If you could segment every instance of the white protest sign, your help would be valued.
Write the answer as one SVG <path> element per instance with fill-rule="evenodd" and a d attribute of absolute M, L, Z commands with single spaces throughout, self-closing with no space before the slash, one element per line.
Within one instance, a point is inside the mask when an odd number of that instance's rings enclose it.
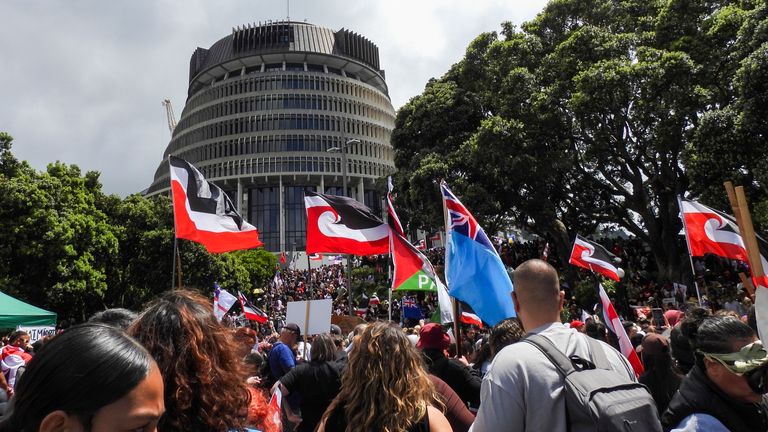
<path fill-rule="evenodd" d="M 330 331 L 332 304 L 332 299 L 321 299 L 319 300 L 288 302 L 287 307 L 286 322 L 296 323 L 303 333 L 310 335 L 314 334 L 327 333 Z M 307 302 L 309 305 L 309 310 L 307 310 Z"/>
<path fill-rule="evenodd" d="M 19 325 L 21 326 L 17 326 L 17 330 L 24 331 L 29 334 L 30 338 L 30 344 L 35 342 L 40 339 L 46 336 L 51 336 L 55 334 L 55 326 L 23 326 Z"/>

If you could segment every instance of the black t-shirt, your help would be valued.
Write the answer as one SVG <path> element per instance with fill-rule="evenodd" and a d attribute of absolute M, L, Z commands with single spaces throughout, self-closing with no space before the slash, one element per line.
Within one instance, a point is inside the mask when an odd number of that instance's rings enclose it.
<path fill-rule="evenodd" d="M 307 431 L 312 432 L 328 406 L 338 393 L 341 385 L 340 378 L 343 365 L 335 361 L 328 362 L 312 362 L 299 365 L 280 378 L 280 382 L 284 385 L 291 394 L 298 393 L 301 397 L 301 411 L 302 421 L 296 430 L 300 432 Z"/>

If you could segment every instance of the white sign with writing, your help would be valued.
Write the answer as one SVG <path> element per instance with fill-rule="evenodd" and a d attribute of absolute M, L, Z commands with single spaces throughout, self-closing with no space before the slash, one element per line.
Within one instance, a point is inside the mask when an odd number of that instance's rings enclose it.
<path fill-rule="evenodd" d="M 30 336 L 30 344 L 35 342 L 40 339 L 46 336 L 51 336 L 55 334 L 55 326 L 18 326 L 16 330 L 26 331 Z"/>

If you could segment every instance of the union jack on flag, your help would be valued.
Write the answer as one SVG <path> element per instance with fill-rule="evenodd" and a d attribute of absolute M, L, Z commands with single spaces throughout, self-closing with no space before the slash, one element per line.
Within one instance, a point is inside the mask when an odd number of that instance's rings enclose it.
<path fill-rule="evenodd" d="M 404 297 L 402 301 L 402 307 L 416 307 L 417 305 L 415 299 L 411 297 Z"/>
<path fill-rule="evenodd" d="M 444 181 L 441 184 L 441 191 L 450 221 L 449 230 L 463 235 L 481 244 L 491 250 L 496 250 L 482 228 L 479 225 L 474 217 L 452 192 Z"/>

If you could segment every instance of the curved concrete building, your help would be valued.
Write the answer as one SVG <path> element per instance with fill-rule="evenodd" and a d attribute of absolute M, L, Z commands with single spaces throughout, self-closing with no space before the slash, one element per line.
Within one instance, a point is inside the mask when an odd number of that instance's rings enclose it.
<path fill-rule="evenodd" d="M 232 34 L 219 40 L 208 49 L 198 48 L 191 57 L 187 101 L 152 183 L 145 193 L 149 196 L 169 191 L 169 176 L 166 158 L 170 154 L 191 162 L 210 180 L 229 193 L 243 215 L 258 228 L 266 249 L 271 251 L 303 249 L 306 233 L 306 217 L 302 193 L 306 189 L 342 195 L 342 148 L 347 151 L 348 193 L 378 212 L 381 208 L 380 196 L 374 188 L 375 180 L 394 172 L 393 152 L 390 143 L 395 116 L 379 61 L 378 47 L 362 36 L 345 29 L 337 31 L 302 22 L 276 22 L 233 29 Z"/>

